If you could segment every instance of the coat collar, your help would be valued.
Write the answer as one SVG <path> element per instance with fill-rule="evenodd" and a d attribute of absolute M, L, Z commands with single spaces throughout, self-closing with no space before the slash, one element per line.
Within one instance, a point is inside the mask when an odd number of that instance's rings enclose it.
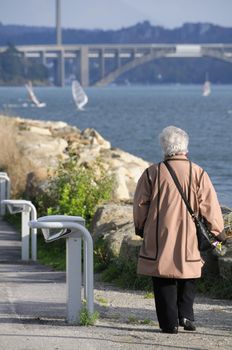
<path fill-rule="evenodd" d="M 169 156 L 165 157 L 164 161 L 165 160 L 184 160 L 188 161 L 189 160 L 187 156 L 188 155 L 182 154 L 175 154 L 177 155 Z"/>

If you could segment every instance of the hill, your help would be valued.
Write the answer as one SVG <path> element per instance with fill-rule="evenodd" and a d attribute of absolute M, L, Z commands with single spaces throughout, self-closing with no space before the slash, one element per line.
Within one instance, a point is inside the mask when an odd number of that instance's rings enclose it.
<path fill-rule="evenodd" d="M 104 43 L 189 43 L 232 43 L 232 28 L 228 28 L 208 23 L 186 23 L 179 27 L 173 29 L 169 29 L 159 26 L 152 26 L 149 21 L 143 21 L 145 22 L 135 24 L 135 25 L 117 30 L 102 30 L 98 29 L 94 30 L 78 29 L 72 29 L 64 28 L 62 31 L 63 43 L 68 44 L 73 43 L 77 44 Z M 10 42 L 15 45 L 26 44 L 48 44 L 55 43 L 56 33 L 55 28 L 49 27 L 36 27 L 30 26 L 8 25 L 0 24 L 0 46 L 5 45 Z"/>

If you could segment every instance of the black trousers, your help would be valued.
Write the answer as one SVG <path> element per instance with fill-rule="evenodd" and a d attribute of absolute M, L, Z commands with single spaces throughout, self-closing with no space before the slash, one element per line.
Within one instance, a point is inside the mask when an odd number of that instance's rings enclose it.
<path fill-rule="evenodd" d="M 186 318 L 192 321 L 194 321 L 193 305 L 196 292 L 196 279 L 180 279 L 164 278 L 152 277 L 154 294 L 157 317 L 158 319 L 160 328 L 163 329 L 171 328 L 178 326 L 180 318 Z"/>

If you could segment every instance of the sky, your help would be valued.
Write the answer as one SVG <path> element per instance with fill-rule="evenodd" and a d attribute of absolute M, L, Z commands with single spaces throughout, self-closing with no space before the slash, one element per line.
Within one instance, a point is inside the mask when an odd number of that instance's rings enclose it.
<path fill-rule="evenodd" d="M 232 27 L 232 0 L 61 0 L 62 15 L 61 20 L 63 28 L 104 29 L 117 29 L 130 26 L 148 19 L 152 25 L 159 25 L 168 28 L 173 28 L 178 27 L 187 22 L 197 23 L 198 22 L 206 22 L 216 24 L 227 27 Z M 3 24 L 14 24 L 55 27 L 55 4 L 56 0 L 0 0 L 0 22 Z"/>

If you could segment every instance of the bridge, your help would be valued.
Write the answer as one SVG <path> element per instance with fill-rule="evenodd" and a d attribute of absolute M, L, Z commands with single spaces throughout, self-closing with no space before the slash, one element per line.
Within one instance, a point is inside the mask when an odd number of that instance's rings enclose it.
<path fill-rule="evenodd" d="M 56 44 L 52 45 L 38 45 L 16 46 L 23 56 L 25 60 L 37 59 L 46 66 L 52 60 L 56 68 L 54 73 L 57 86 L 64 86 L 65 82 L 65 64 L 67 60 L 71 60 L 75 67 L 75 75 L 84 87 L 89 86 L 93 72 L 98 79 L 90 85 L 103 86 L 111 83 L 122 74 L 138 66 L 160 58 L 179 58 L 206 57 L 210 57 L 232 63 L 232 44 L 137 44 L 119 44 L 75 45 Z M 4 52 L 7 47 L 0 47 L 0 52 Z"/>
<path fill-rule="evenodd" d="M 61 10 L 61 0 L 56 0 L 56 44 L 52 45 L 43 45 L 15 46 L 21 53 L 25 60 L 35 59 L 46 66 L 52 65 L 56 68 L 53 71 L 53 79 L 57 86 L 64 86 L 66 75 L 65 68 L 69 60 L 75 68 L 74 71 L 74 76 L 79 80 L 84 88 L 90 85 L 103 86 L 111 83 L 121 75 L 126 72 L 138 66 L 160 58 L 173 57 L 171 58 L 190 57 L 210 57 L 232 63 L 232 44 L 136 44 L 117 44 L 67 45 L 62 43 Z M 0 47 L 0 53 L 5 51 L 7 47 Z M 90 77 L 96 77 L 95 81 Z"/>

